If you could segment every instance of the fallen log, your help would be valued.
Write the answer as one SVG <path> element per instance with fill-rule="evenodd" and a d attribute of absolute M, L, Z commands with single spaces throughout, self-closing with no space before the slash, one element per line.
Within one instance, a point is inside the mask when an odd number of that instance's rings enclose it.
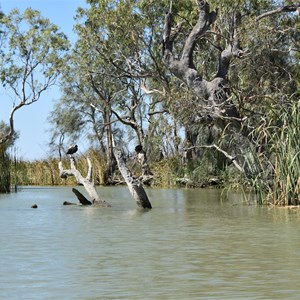
<path fill-rule="evenodd" d="M 64 200 L 63 205 L 77 205 L 79 204 L 71 202 L 65 201 Z"/>

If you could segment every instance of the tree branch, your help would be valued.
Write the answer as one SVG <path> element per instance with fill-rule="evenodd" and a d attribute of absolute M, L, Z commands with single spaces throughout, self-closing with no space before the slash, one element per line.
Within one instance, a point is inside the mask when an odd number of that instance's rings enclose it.
<path fill-rule="evenodd" d="M 141 87 L 141 88 L 144 92 L 146 94 L 152 94 L 156 93 L 162 95 L 162 96 L 166 96 L 166 92 L 164 88 L 163 87 L 163 91 L 162 91 L 155 89 L 151 90 L 147 89 L 146 85 L 145 87 L 145 82 L 142 82 Z"/>
<path fill-rule="evenodd" d="M 221 153 L 232 162 L 239 171 L 244 174 L 245 172 L 243 168 L 236 162 L 235 157 L 234 157 L 229 154 L 224 150 L 217 146 L 218 145 L 212 144 L 214 145 L 210 145 L 194 146 L 189 148 L 183 149 L 186 150 L 191 150 L 197 148 L 209 148 L 207 149 L 213 148 L 220 152 Z"/>
<path fill-rule="evenodd" d="M 65 169 L 64 170 L 63 165 L 61 160 L 58 165 L 60 173 L 60 177 L 65 179 L 69 176 L 74 176 L 79 184 L 82 184 L 91 198 L 93 204 L 97 206 L 106 207 L 110 207 L 111 205 L 105 201 L 100 199 L 100 198 L 96 190 L 94 183 L 92 179 L 92 166 L 91 162 L 89 158 L 87 158 L 88 168 L 87 176 L 85 179 L 77 169 L 75 164 L 75 160 L 71 155 L 70 160 L 70 169 Z"/>
<path fill-rule="evenodd" d="M 215 21 L 216 17 L 216 13 L 213 11 L 214 12 L 209 12 L 209 4 L 205 1 L 198 1 L 199 13 L 198 21 L 197 22 L 190 33 L 185 43 L 181 58 L 181 60 L 185 66 L 191 68 L 195 68 L 193 62 L 193 53 L 196 43 L 199 39 L 209 28 L 211 24 Z"/>
<path fill-rule="evenodd" d="M 240 45 L 240 41 L 238 33 L 238 26 L 240 25 L 241 21 L 241 16 L 240 12 L 235 12 L 233 23 L 232 34 L 232 39 L 228 44 L 226 48 L 221 52 L 219 60 L 219 64 L 218 71 L 216 77 L 220 77 L 225 79 L 227 76 L 231 60 L 234 57 L 241 57 L 244 53 L 241 49 Z"/>
<path fill-rule="evenodd" d="M 298 10 L 300 6 L 300 3 L 297 4 L 284 6 L 283 7 L 279 7 L 273 10 L 266 12 L 262 14 L 255 18 L 257 22 L 263 19 L 264 18 L 277 14 L 281 13 L 285 13 L 294 12 Z"/>

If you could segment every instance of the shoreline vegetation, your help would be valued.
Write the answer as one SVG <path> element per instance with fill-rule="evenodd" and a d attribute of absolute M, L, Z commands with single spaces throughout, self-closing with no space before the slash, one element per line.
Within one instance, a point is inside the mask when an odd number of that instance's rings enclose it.
<path fill-rule="evenodd" d="M 268 205 L 292 207 L 298 207 L 300 203 L 300 146 L 299 142 L 300 132 L 300 101 L 284 106 L 281 110 L 274 108 L 269 111 L 269 121 L 260 126 L 256 130 L 259 137 L 256 143 L 256 147 L 243 165 L 244 173 L 239 172 L 233 163 L 228 162 L 222 169 L 214 162 L 217 152 L 204 148 L 197 159 L 184 160 L 182 156 L 164 157 L 152 156 L 148 161 L 153 177 L 147 184 L 153 187 L 178 187 L 199 188 L 212 187 L 232 191 L 241 191 L 246 195 L 250 194 L 255 195 L 256 203 L 260 205 Z M 55 158 L 33 161 L 24 161 L 18 158 L 12 151 L 10 155 L 6 147 L 2 147 L 0 152 L 1 156 L 0 161 L 0 184 L 3 192 L 8 192 L 11 186 L 29 185 L 44 186 L 68 186 L 77 185 L 76 179 L 71 177 L 67 180 L 60 178 L 58 165 L 59 159 Z M 107 169 L 106 157 L 97 149 L 92 149 L 87 153 L 76 156 L 76 165 L 79 171 L 85 174 L 86 166 L 86 157 L 90 157 L 93 167 L 93 179 L 96 185 L 116 185 L 125 184 L 119 171 L 115 171 L 109 183 L 105 182 L 105 173 Z M 136 154 L 126 158 L 127 164 L 134 178 L 141 176 L 141 170 Z M 65 166 L 69 163 L 67 157 L 62 162 Z"/>
<path fill-rule="evenodd" d="M 256 203 L 260 205 L 270 205 L 297 208 L 300 203 L 300 146 L 299 142 L 300 132 L 300 102 L 295 102 L 288 107 L 282 109 L 280 115 L 276 109 L 270 110 L 270 123 L 266 126 L 261 126 L 257 130 L 262 138 L 257 145 L 260 149 L 255 151 L 249 160 L 246 160 L 244 166 L 245 174 L 239 174 L 233 164 L 229 164 L 222 170 L 215 167 L 210 158 L 211 150 L 204 150 L 201 157 L 195 160 L 184 161 L 180 156 L 154 160 L 149 162 L 153 177 L 149 185 L 155 187 L 179 187 L 200 188 L 211 187 L 244 192 L 244 194 L 250 193 L 255 195 Z M 28 162 L 20 160 L 16 157 L 10 157 L 11 171 L 10 178 L 12 185 L 61 185 L 69 186 L 77 184 L 74 177 L 67 180 L 60 178 L 58 166 L 59 159 L 51 158 L 44 160 Z M 86 168 L 86 155 L 91 159 L 93 166 L 93 179 L 96 185 L 104 185 L 106 165 L 105 158 L 100 156 L 98 150 L 94 149 L 76 158 L 76 164 L 79 171 L 84 173 Z M 139 177 L 141 172 L 136 156 L 127 157 L 127 163 L 134 177 Z M 111 185 L 125 184 L 119 172 L 115 172 Z M 2 162 L 8 162 L 7 155 Z M 68 164 L 67 157 L 62 164 Z"/>
<path fill-rule="evenodd" d="M 246 1 L 237 5 L 235 1 L 200 1 L 118 1 L 112 6 L 109 1 L 92 1 L 87 9 L 78 8 L 74 26 L 77 38 L 73 46 L 64 33 L 37 11 L 28 8 L 23 13 L 13 9 L 8 15 L 0 14 L 3 36 L 0 66 L 2 87 L 15 99 L 7 124 L 0 120 L 0 192 L 9 192 L 11 185 L 77 185 L 76 178 L 59 178 L 82 173 L 90 185 L 123 185 L 123 177 L 128 185 L 139 187 L 143 184 L 155 187 L 223 188 L 225 196 L 227 191 L 240 191 L 247 197 L 254 196 L 256 204 L 283 207 L 300 206 L 300 63 L 300 27 L 299 18 L 300 4 L 287 4 L 283 1 Z M 41 95 L 58 82 L 62 93 L 47 118 L 50 126 L 48 145 L 52 156 L 45 160 L 27 162 L 10 153 L 18 134 L 14 126 L 14 115 L 16 111 L 39 100 Z M 71 143 L 74 150 L 71 171 L 59 173 L 68 163 L 64 148 Z M 86 153 L 77 154 L 75 143 L 88 142 L 92 149 Z M 93 179 L 87 171 L 87 156 L 93 166 Z M 115 147 L 120 149 L 120 161 L 114 151 Z M 60 159 L 53 155 L 58 151 Z"/>

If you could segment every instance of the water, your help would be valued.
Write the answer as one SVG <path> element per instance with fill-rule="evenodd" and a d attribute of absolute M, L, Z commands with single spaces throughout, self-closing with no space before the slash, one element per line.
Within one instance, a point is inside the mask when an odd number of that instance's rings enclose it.
<path fill-rule="evenodd" d="M 0 195 L 0 299 L 264 299 L 299 299 L 300 287 L 300 260 L 299 256 L 300 242 L 300 211 L 241 205 L 239 196 L 233 194 L 230 201 L 221 201 L 219 190 L 153 189 L 146 191 L 154 208 L 147 212 L 139 211 L 125 187 L 99 188 L 102 198 L 112 204 L 112 208 L 103 208 L 68 206 L 61 205 L 65 201 L 75 201 L 70 188 L 27 188 L 16 194 Z M 39 209 L 30 209 L 31 205 L 36 203 Z"/>

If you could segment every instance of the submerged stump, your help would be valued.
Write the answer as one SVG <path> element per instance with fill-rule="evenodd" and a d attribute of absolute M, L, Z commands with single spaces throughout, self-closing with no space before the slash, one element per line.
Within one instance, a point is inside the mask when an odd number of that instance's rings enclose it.
<path fill-rule="evenodd" d="M 59 162 L 59 166 L 60 176 L 62 178 L 66 178 L 69 176 L 74 176 L 79 184 L 83 185 L 84 187 L 91 199 L 91 202 L 77 190 L 75 189 L 72 190 L 75 194 L 79 201 L 82 205 L 90 205 L 92 204 L 96 206 L 105 207 L 111 207 L 111 205 L 107 202 L 103 200 L 101 200 L 96 190 L 96 189 L 92 176 L 92 164 L 89 158 L 87 158 L 88 168 L 88 172 L 86 177 L 83 177 L 81 173 L 77 170 L 75 163 L 75 159 L 72 155 L 70 158 L 70 169 L 64 169 L 63 166 L 62 161 Z"/>
<path fill-rule="evenodd" d="M 127 166 L 123 155 L 121 151 L 117 149 L 114 144 L 113 150 L 118 166 L 119 169 L 126 183 L 131 194 L 139 207 L 141 207 L 145 209 L 151 209 L 152 207 L 145 190 L 140 180 L 138 179 L 133 178 L 133 177 L 130 171 Z"/>

